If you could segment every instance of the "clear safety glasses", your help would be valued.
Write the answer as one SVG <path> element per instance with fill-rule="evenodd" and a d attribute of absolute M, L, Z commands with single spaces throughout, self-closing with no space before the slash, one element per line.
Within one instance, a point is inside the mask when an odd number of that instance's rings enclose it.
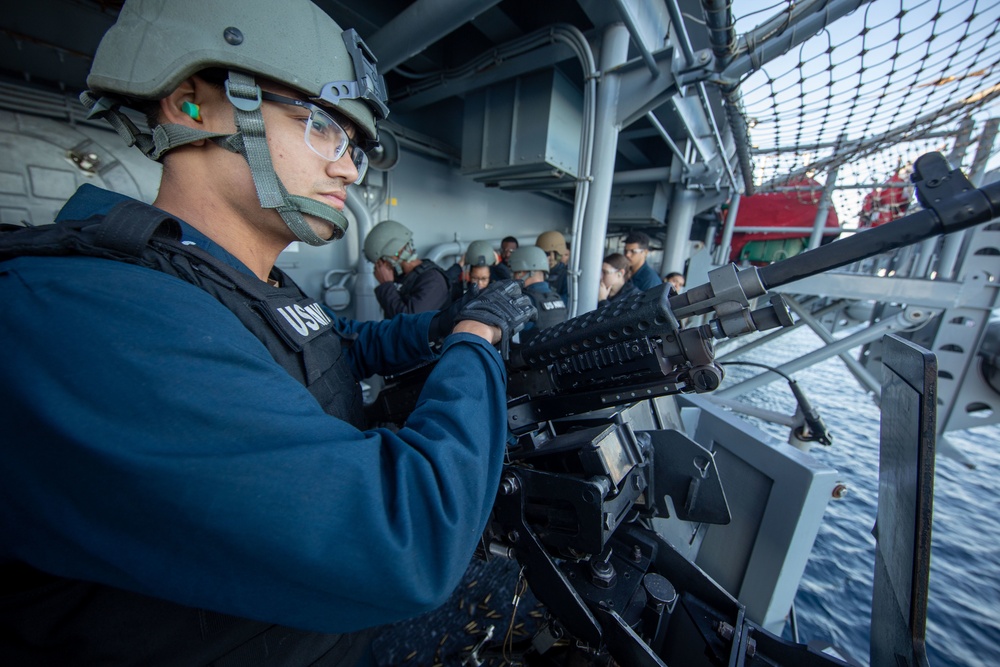
<path fill-rule="evenodd" d="M 304 101 L 267 92 L 262 92 L 261 96 L 263 100 L 287 105 L 296 106 L 309 111 L 309 117 L 304 119 L 305 125 L 304 139 L 307 146 L 316 154 L 332 162 L 336 162 L 349 152 L 353 163 L 359 175 L 353 183 L 358 184 L 363 180 L 369 165 L 368 156 L 357 144 L 353 142 L 339 123 L 328 113 L 318 106 Z"/>

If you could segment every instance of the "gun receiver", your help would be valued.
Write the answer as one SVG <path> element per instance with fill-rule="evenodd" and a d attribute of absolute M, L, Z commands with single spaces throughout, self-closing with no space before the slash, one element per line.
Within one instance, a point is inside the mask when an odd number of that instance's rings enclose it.
<path fill-rule="evenodd" d="M 483 559 L 514 558 L 521 564 L 533 593 L 548 607 L 549 627 L 575 637 L 590 657 L 574 664 L 621 664 L 646 666 L 742 664 L 751 643 L 761 664 L 826 666 L 847 664 L 771 635 L 745 618 L 745 607 L 653 530 L 652 518 L 674 515 L 684 521 L 723 525 L 730 521 L 729 507 L 712 453 L 677 430 L 633 431 L 628 404 L 668 394 L 713 391 L 724 377 L 715 359 L 714 340 L 793 324 L 787 308 L 779 295 L 771 295 L 769 304 L 753 310 L 751 303 L 772 288 L 940 234 L 956 231 L 1000 217 L 1000 182 L 977 190 L 939 154 L 927 154 L 916 161 L 913 178 L 923 210 L 887 224 L 762 268 L 721 267 L 709 273 L 709 282 L 672 297 L 665 285 L 619 300 L 542 331 L 514 351 L 508 364 L 508 423 L 512 437 L 498 495 L 477 556 Z M 368 412 L 376 421 L 402 424 L 415 404 L 431 365 L 391 378 Z M 711 314 L 708 323 L 685 327 L 682 319 Z M 820 434 L 826 431 L 816 415 L 811 426 Z M 675 604 L 687 610 L 671 622 Z"/>

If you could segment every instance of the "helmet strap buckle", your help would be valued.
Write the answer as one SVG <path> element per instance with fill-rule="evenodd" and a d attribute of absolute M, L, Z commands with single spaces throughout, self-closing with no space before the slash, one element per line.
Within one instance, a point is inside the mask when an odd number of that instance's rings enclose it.
<path fill-rule="evenodd" d="M 252 77 L 240 77 L 243 78 L 250 78 L 251 85 L 233 81 L 233 73 L 231 72 L 224 85 L 227 98 L 233 106 L 242 111 L 249 112 L 255 111 L 261 107 L 262 103 L 262 92 L 260 87 L 254 83 Z"/>

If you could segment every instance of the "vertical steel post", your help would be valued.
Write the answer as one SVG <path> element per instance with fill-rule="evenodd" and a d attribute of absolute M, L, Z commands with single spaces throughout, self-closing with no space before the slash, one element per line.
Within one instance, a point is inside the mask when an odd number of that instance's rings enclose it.
<path fill-rule="evenodd" d="M 573 242 L 580 245 L 580 267 L 601 267 L 604 254 L 613 178 L 620 127 L 616 121 L 620 90 L 620 78 L 610 70 L 627 61 L 630 36 L 626 27 L 620 23 L 609 25 L 603 35 L 599 64 L 602 75 L 597 88 L 595 133 L 593 156 L 593 181 L 589 189 L 586 209 L 579 238 Z M 579 288 L 576 312 L 569 314 L 573 316 L 596 308 L 600 276 L 599 269 L 580 274 L 578 284 Z"/>
<path fill-rule="evenodd" d="M 741 199 L 741 194 L 737 192 L 731 198 L 723 230 L 720 244 L 715 259 L 716 264 L 721 265 L 729 263 L 729 259 L 736 220 Z"/>
<path fill-rule="evenodd" d="M 811 250 L 818 247 L 821 243 L 828 216 L 829 211 L 832 201 L 832 193 L 836 186 L 836 181 L 838 177 L 839 166 L 835 166 L 828 171 L 825 185 L 819 202 L 816 216 L 814 220 L 813 229 L 807 249 Z"/>
<path fill-rule="evenodd" d="M 669 218 L 665 238 L 665 244 L 662 263 L 659 272 L 661 277 L 667 273 L 673 271 L 684 272 L 684 263 L 688 256 L 690 234 L 693 222 L 698 196 L 696 192 L 682 188 L 678 185 L 675 189 L 669 211 Z"/>

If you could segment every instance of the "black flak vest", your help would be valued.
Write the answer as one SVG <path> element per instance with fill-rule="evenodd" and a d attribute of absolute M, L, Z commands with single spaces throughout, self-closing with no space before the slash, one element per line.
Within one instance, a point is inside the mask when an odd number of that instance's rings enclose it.
<path fill-rule="evenodd" d="M 338 635 L 303 631 L 193 608 L 96 583 L 67 579 L 44 573 L 22 563 L 0 563 L 0 665 L 120 665 L 315 666 L 352 665 L 365 653 L 374 631 Z M 180 243 L 180 225 L 165 213 L 139 202 L 129 201 L 115 206 L 103 220 L 71 221 L 31 228 L 0 225 L 0 261 L 22 256 L 90 256 L 131 263 L 176 276 L 208 292 L 233 313 L 262 342 L 278 364 L 308 389 L 327 413 L 363 429 L 363 413 L 360 389 L 350 371 L 344 350 L 349 344 L 315 300 L 306 297 L 288 276 L 276 268 L 271 276 L 281 287 L 272 286 L 223 263 L 198 248 Z"/>

